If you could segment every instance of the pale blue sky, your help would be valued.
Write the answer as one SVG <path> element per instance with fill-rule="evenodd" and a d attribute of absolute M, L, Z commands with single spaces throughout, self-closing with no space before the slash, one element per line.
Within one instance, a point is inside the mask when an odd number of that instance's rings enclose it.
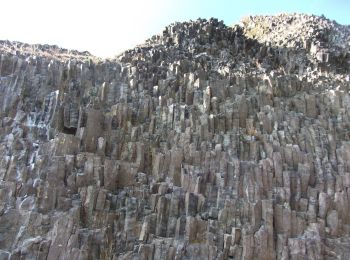
<path fill-rule="evenodd" d="M 229 25 L 236 23 L 244 16 L 258 14 L 275 14 L 283 12 L 300 12 L 319 15 L 323 14 L 328 18 L 333 19 L 342 24 L 350 24 L 350 0 L 264 0 L 244 0 L 240 1 L 230 0 L 217 0 L 213 1 L 201 0 L 130 0 L 123 1 L 115 0 L 101 0 L 95 1 L 83 0 L 0 0 L 1 11 L 0 20 L 1 27 L 0 34 L 0 39 L 16 40 L 31 43 L 41 43 L 56 44 L 62 47 L 81 50 L 87 50 L 98 56 L 105 57 L 112 56 L 128 48 L 132 48 L 154 34 L 160 33 L 165 26 L 176 21 L 184 21 L 192 19 L 215 17 Z"/>

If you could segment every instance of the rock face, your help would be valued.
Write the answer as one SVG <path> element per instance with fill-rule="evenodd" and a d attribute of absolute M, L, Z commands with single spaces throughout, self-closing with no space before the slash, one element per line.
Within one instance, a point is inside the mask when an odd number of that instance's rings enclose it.
<path fill-rule="evenodd" d="M 244 18 L 239 26 L 228 27 L 215 19 L 176 23 L 166 27 L 162 34 L 153 37 L 144 44 L 125 52 L 114 59 L 101 60 L 88 54 L 60 49 L 56 46 L 34 45 L 2 41 L 0 45 L 0 251 L 0 259 L 346 259 L 350 257 L 350 52 L 350 28 L 320 17 L 303 15 L 281 15 L 270 17 L 261 16 Z"/>

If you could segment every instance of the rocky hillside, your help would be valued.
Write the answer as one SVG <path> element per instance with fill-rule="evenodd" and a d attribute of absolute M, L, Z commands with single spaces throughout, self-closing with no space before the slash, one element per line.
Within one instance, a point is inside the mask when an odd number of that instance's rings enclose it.
<path fill-rule="evenodd" d="M 34 45 L 4 41 L 0 45 L 0 259 L 264 259 L 350 259 L 350 27 L 316 16 L 283 14 L 276 16 L 253 16 L 244 18 L 240 24 L 229 27 L 214 19 L 171 24 L 160 34 L 112 59 L 103 60 L 89 54 L 61 49 L 56 46 Z"/>

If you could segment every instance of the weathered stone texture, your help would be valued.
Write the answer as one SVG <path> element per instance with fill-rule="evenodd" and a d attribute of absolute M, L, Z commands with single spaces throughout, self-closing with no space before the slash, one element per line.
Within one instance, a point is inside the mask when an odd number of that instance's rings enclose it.
<path fill-rule="evenodd" d="M 281 15 L 272 17 L 258 16 L 245 18 L 240 25 L 229 27 L 214 19 L 172 24 L 144 44 L 125 52 L 114 59 L 100 60 L 88 54 L 60 49 L 56 46 L 34 45 L 2 41 L 0 49 L 0 259 L 267 259 L 348 259 L 350 255 L 350 138 L 349 27 L 340 25 L 321 17 L 302 15 Z"/>

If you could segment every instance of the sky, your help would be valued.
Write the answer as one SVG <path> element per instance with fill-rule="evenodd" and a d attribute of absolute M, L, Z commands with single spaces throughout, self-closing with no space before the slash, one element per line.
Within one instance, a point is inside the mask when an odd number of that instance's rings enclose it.
<path fill-rule="evenodd" d="M 64 48 L 82 51 L 87 51 L 99 57 L 112 57 L 123 51 L 142 43 L 153 35 L 161 33 L 165 26 L 177 21 L 185 21 L 214 17 L 224 21 L 227 26 L 238 23 L 241 18 L 247 15 L 270 14 L 276 14 L 284 12 L 300 12 L 309 14 L 324 15 L 328 18 L 336 21 L 341 24 L 350 25 L 350 0 L 344 0 L 220 0 L 97 0 L 0 0 L 1 11 L 0 20 L 0 40 L 20 41 L 33 44 L 37 43 L 57 45 Z"/>

